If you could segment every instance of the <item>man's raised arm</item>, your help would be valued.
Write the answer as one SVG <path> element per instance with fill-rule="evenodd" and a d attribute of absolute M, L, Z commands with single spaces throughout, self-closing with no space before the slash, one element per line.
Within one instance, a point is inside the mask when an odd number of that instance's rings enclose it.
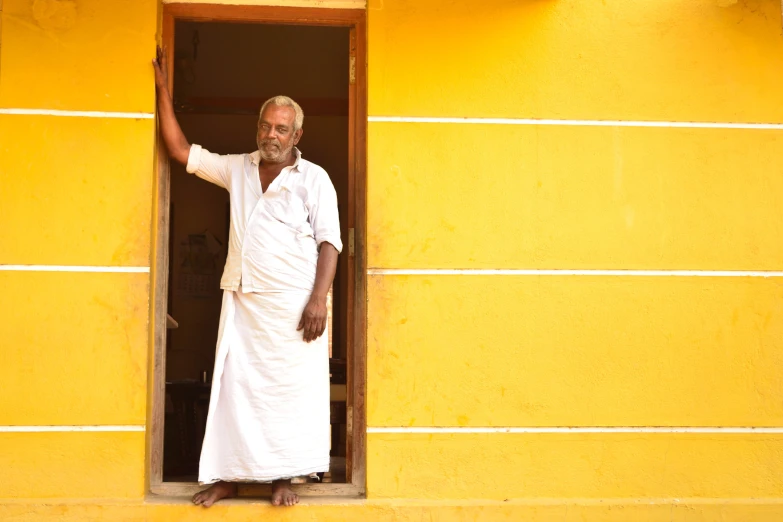
<path fill-rule="evenodd" d="M 171 158 L 184 165 L 187 164 L 190 150 L 190 146 L 177 121 L 174 111 L 172 97 L 168 88 L 168 73 L 166 52 L 157 47 L 157 59 L 153 61 L 157 94 L 158 112 L 162 137 Z"/>

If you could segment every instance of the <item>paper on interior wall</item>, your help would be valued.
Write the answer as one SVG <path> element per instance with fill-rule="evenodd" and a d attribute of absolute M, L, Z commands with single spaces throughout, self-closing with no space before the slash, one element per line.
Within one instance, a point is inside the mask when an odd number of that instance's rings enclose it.
<path fill-rule="evenodd" d="M 219 279 L 225 255 L 222 243 L 209 231 L 198 234 L 188 234 L 187 239 L 180 242 L 177 261 L 174 274 L 178 294 L 182 297 L 187 299 L 212 297 L 219 293 Z"/>

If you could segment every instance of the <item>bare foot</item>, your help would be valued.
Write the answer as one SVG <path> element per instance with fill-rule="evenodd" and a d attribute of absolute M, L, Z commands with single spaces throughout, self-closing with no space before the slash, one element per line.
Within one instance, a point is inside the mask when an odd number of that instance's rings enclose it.
<path fill-rule="evenodd" d="M 291 490 L 291 480 L 277 480 L 272 483 L 272 494 L 271 501 L 274 506 L 293 506 L 299 502 L 299 496 Z"/>
<path fill-rule="evenodd" d="M 220 481 L 210 486 L 209 488 L 202 491 L 193 496 L 192 501 L 195 505 L 200 505 L 206 508 L 210 507 L 216 502 L 225 498 L 231 498 L 237 496 L 237 484 Z"/>

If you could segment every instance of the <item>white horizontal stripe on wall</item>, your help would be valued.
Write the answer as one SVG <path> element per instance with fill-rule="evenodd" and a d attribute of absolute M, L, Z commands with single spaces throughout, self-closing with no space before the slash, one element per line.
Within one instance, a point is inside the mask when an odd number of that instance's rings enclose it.
<path fill-rule="evenodd" d="M 34 115 L 45 116 L 68 117 L 105 118 L 142 119 L 154 119 L 154 113 L 142 112 L 117 112 L 95 111 L 78 111 L 62 110 L 40 109 L 12 108 L 0 108 L 0 115 Z"/>
<path fill-rule="evenodd" d="M 613 120 L 586 120 L 550 119 L 497 118 L 422 117 L 370 116 L 368 122 L 401 123 L 436 123 L 459 124 L 504 125 L 527 125 L 612 127 L 639 127 L 662 128 L 692 128 L 715 129 L 783 130 L 783 124 L 775 123 L 744 123 L 722 122 L 693 122 L 671 121 L 635 121 Z"/>
<path fill-rule="evenodd" d="M 629 276 L 636 277 L 745 277 L 768 278 L 783 277 L 783 271 L 725 271 L 703 270 L 580 270 L 558 269 L 386 269 L 372 268 L 367 270 L 368 275 L 423 275 L 427 276 L 444 275 L 517 276 L 614 276 L 625 277 Z"/>
<path fill-rule="evenodd" d="M 0 271 L 18 271 L 41 272 L 81 272 L 104 273 L 150 273 L 150 267 L 107 266 L 82 266 L 60 265 L 0 265 Z"/>
<path fill-rule="evenodd" d="M 621 434 L 644 433 L 691 433 L 714 434 L 783 434 L 783 427 L 367 427 L 367 433 L 398 433 L 441 434 L 466 434 L 485 433 L 554 434 L 558 433 L 575 434 L 616 433 Z"/>
<path fill-rule="evenodd" d="M 145 426 L 141 425 L 101 425 L 79 426 L 61 425 L 63 426 L 0 426 L 0 433 L 28 433 L 51 432 L 145 432 Z"/>

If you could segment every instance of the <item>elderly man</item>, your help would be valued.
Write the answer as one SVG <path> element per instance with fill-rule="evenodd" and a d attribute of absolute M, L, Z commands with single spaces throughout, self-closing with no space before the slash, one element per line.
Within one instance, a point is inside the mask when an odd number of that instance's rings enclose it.
<path fill-rule="evenodd" d="M 161 132 L 170 156 L 185 166 L 188 172 L 229 190 L 231 211 L 228 255 L 220 286 L 224 291 L 210 405 L 199 467 L 199 483 L 212 485 L 192 498 L 195 504 L 208 507 L 220 499 L 237 495 L 237 482 L 272 482 L 272 504 L 290 506 L 298 503 L 298 497 L 291 489 L 291 478 L 329 470 L 329 391 L 327 338 L 325 334 L 327 315 L 327 293 L 333 280 L 341 244 L 336 192 L 325 170 L 303 159 L 296 146 L 302 136 L 303 112 L 289 97 L 278 96 L 267 101 L 261 108 L 257 133 L 257 152 L 239 155 L 217 155 L 187 141 L 175 117 L 168 86 L 165 54 L 159 49 L 154 65 Z"/>

